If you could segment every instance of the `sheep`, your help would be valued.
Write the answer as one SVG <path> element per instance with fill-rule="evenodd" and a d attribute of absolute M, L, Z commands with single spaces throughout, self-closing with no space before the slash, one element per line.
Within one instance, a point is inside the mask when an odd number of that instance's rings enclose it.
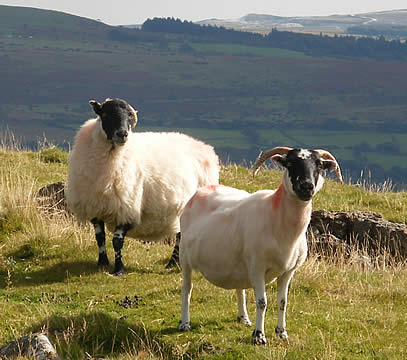
<path fill-rule="evenodd" d="M 214 151 L 213 147 L 184 134 L 178 133 L 132 132 L 131 128 L 137 124 L 137 112 L 123 99 L 107 99 L 101 104 L 94 100 L 88 101 L 98 117 L 84 123 L 76 135 L 73 148 L 69 157 L 68 178 L 66 196 L 68 207 L 80 221 L 89 221 L 93 224 L 99 251 L 98 266 L 109 266 L 105 245 L 105 224 L 110 231 L 114 232 L 113 243 L 115 254 L 114 275 L 121 275 L 125 273 L 121 252 L 126 235 L 148 241 L 154 241 L 176 234 L 176 243 L 170 263 L 177 262 L 180 229 L 179 218 L 186 203 L 199 187 L 219 182 L 219 160 Z"/>
<path fill-rule="evenodd" d="M 325 150 L 292 149 L 287 147 L 277 147 L 268 151 L 257 159 L 254 168 L 254 176 L 266 158 L 270 158 L 284 167 L 282 182 L 277 190 L 261 190 L 251 194 L 245 191 L 221 185 L 212 185 L 199 189 L 187 204 L 181 217 L 181 225 L 180 262 L 183 280 L 182 291 L 181 318 L 178 329 L 182 331 L 190 331 L 190 301 L 192 289 L 191 275 L 193 270 L 198 270 L 210 282 L 219 287 L 227 289 L 236 289 L 238 308 L 238 320 L 246 325 L 252 326 L 246 309 L 245 288 L 254 287 L 257 314 L 255 328 L 252 335 L 253 344 L 264 345 L 267 341 L 264 330 L 264 320 L 267 303 L 265 285 L 277 279 L 278 291 L 277 295 L 278 319 L 276 333 L 280 338 L 288 339 L 285 316 L 287 303 L 288 285 L 294 273 L 305 261 L 307 254 L 306 231 L 312 213 L 312 197 L 322 188 L 324 180 L 321 174 L 322 170 L 335 169 L 341 183 L 342 177 L 338 163 L 332 155 Z"/>

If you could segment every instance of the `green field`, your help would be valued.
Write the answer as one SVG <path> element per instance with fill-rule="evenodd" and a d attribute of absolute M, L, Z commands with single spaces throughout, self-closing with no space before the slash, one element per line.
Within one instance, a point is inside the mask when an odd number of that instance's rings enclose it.
<path fill-rule="evenodd" d="M 295 51 L 285 50 L 287 49 L 267 48 L 257 47 L 240 45 L 236 44 L 216 44 L 194 43 L 189 43 L 189 47 L 190 46 L 196 51 L 203 54 L 224 55 L 253 56 L 257 56 L 277 58 L 303 58 L 307 57 L 303 53 Z"/>
<path fill-rule="evenodd" d="M 246 139 L 239 131 L 235 130 L 216 130 L 196 128 L 183 128 L 179 130 L 191 136 L 202 140 L 216 147 L 226 146 L 241 149 L 246 149 L 248 146 Z M 152 131 L 157 132 L 174 131 L 174 128 L 156 127 L 149 127 L 139 126 L 138 131 Z"/>
<path fill-rule="evenodd" d="M 269 143 L 274 144 L 286 144 L 293 147 L 298 146 L 309 147 L 311 143 L 313 148 L 327 148 L 334 149 L 336 156 L 343 160 L 353 160 L 358 153 L 361 158 L 365 156 L 369 164 L 376 164 L 389 171 L 393 166 L 406 167 L 405 159 L 407 155 L 407 141 L 406 134 L 402 134 L 394 132 L 379 133 L 372 131 L 344 131 L 310 130 L 273 131 L 261 131 L 261 143 L 265 144 Z M 384 144 L 390 144 L 398 149 L 398 153 L 390 154 L 391 149 L 383 151 L 380 146 Z"/>

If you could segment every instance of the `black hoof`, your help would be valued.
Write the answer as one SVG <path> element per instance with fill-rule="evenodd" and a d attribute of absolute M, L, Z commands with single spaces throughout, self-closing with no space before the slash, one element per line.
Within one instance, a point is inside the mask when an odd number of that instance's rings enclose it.
<path fill-rule="evenodd" d="M 121 276 L 125 275 L 126 271 L 124 267 L 115 268 L 117 267 L 115 267 L 113 274 L 113 275 L 117 276 Z"/>
<path fill-rule="evenodd" d="M 180 266 L 179 261 L 179 259 L 176 259 L 172 257 L 169 261 L 167 265 L 166 266 L 167 269 L 175 268 Z"/>
<path fill-rule="evenodd" d="M 124 270 L 119 270 L 121 271 L 114 272 L 113 275 L 116 276 L 120 277 L 124 275 L 125 275 L 126 271 Z"/>
<path fill-rule="evenodd" d="M 191 331 L 191 327 L 190 322 L 181 323 L 183 322 L 181 321 L 180 320 L 178 330 L 182 332 L 184 332 Z"/>
<path fill-rule="evenodd" d="M 265 334 L 258 330 L 254 330 L 252 336 L 252 340 L 254 345 L 265 345 L 267 344 L 267 340 L 265 336 Z"/>
<path fill-rule="evenodd" d="M 288 340 L 288 335 L 286 330 L 284 329 L 280 329 L 278 326 L 275 328 L 275 332 L 278 337 L 282 339 Z"/>

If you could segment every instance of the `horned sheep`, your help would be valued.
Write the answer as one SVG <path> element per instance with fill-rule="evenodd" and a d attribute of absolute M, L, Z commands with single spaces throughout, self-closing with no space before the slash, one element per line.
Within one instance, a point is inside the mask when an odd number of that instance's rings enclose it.
<path fill-rule="evenodd" d="M 212 146 L 181 133 L 132 132 L 132 128 L 137 124 L 137 112 L 126 101 L 119 99 L 107 99 L 101 104 L 93 100 L 89 102 L 97 117 L 86 122 L 77 133 L 73 149 L 70 155 L 66 197 L 69 208 L 81 221 L 91 221 L 94 227 L 99 250 L 98 265 L 105 266 L 109 264 L 105 244 L 105 224 L 110 231 L 114 232 L 113 243 L 115 254 L 114 274 L 121 275 L 125 272 L 121 252 L 126 235 L 149 241 L 154 241 L 177 233 L 177 243 L 173 254 L 176 260 L 180 228 L 179 219 L 182 211 L 187 202 L 199 187 L 219 182 L 219 161 Z"/>
<path fill-rule="evenodd" d="M 283 178 L 278 190 L 261 190 L 251 194 L 245 191 L 220 185 L 215 185 L 199 189 L 188 203 L 181 217 L 181 226 L 180 261 L 183 277 L 181 316 L 179 331 L 191 331 L 189 307 L 192 289 L 191 275 L 193 270 L 198 270 L 209 282 L 226 289 L 236 289 L 238 306 L 238 320 L 247 325 L 251 325 L 246 307 L 245 288 L 254 288 L 257 316 L 252 338 L 254 344 L 266 344 L 264 321 L 267 302 L 265 284 L 277 280 L 278 321 L 275 330 L 279 338 L 288 338 L 285 318 L 289 283 L 295 272 L 305 261 L 307 254 L 306 229 L 310 221 L 312 209 L 312 197 L 322 188 L 324 180 L 321 174 L 322 170 L 334 169 L 342 183 L 339 165 L 333 156 L 325 150 L 315 150 L 293 149 L 286 147 L 277 147 L 268 151 L 257 159 L 254 169 L 254 175 L 266 159 L 270 158 L 284 167 Z"/>

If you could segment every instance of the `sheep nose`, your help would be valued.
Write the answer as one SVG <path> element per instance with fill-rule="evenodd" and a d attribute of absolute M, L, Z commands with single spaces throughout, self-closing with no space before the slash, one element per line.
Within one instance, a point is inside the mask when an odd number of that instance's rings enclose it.
<path fill-rule="evenodd" d="M 309 192 L 313 191 L 314 187 L 313 183 L 308 181 L 304 181 L 306 182 L 302 182 L 299 186 L 301 191 L 305 192 Z"/>
<path fill-rule="evenodd" d="M 125 129 L 121 129 L 119 130 L 118 130 L 116 134 L 117 136 L 118 137 L 122 139 L 123 139 L 127 138 L 128 134 L 128 131 Z"/>

